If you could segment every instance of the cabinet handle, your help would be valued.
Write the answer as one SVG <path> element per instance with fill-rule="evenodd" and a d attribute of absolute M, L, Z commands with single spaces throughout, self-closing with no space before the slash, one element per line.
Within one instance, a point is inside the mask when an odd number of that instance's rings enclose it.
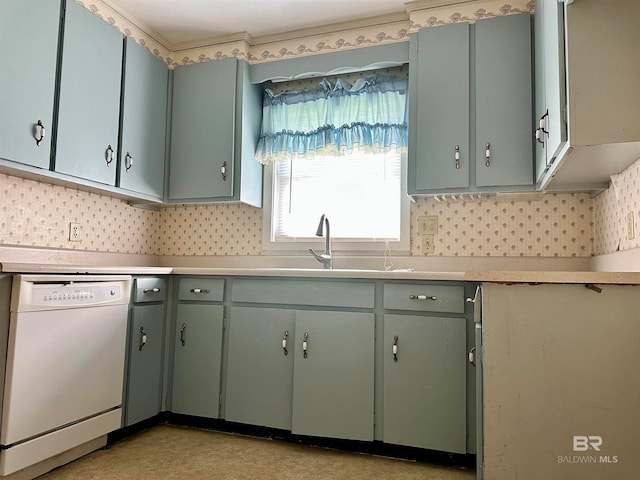
<path fill-rule="evenodd" d="M 142 348 L 146 345 L 147 341 L 147 335 L 145 332 L 143 327 L 140 327 L 140 334 L 139 347 L 139 351 L 142 351 Z"/>
<path fill-rule="evenodd" d="M 132 167 L 133 165 L 133 158 L 128 151 L 125 156 L 125 168 L 127 173 Z"/>
<path fill-rule="evenodd" d="M 459 145 L 456 145 L 455 148 L 454 159 L 455 157 L 455 167 L 456 169 L 460 169 L 460 149 Z"/>
<path fill-rule="evenodd" d="M 282 340 L 282 345 L 283 351 L 285 356 L 288 355 L 287 342 L 287 338 L 289 334 L 289 332 L 287 331 L 285 331 Z"/>
<path fill-rule="evenodd" d="M 491 148 L 490 143 L 487 143 L 486 145 L 485 156 L 485 165 L 486 167 L 490 167 L 491 165 Z"/>
<path fill-rule="evenodd" d="M 186 325 L 184 322 L 181 327 L 180 334 L 180 341 L 182 346 L 185 346 L 185 337 Z"/>
<path fill-rule="evenodd" d="M 394 362 L 398 362 L 398 355 L 397 357 L 398 351 L 398 336 L 394 336 L 394 342 L 392 348 L 393 358 Z"/>
<path fill-rule="evenodd" d="M 42 121 L 38 120 L 35 127 L 39 127 L 39 137 L 36 138 L 36 146 L 40 146 L 42 141 L 45 137 L 46 132 L 45 127 Z"/>
<path fill-rule="evenodd" d="M 223 181 L 226 181 L 227 177 L 226 171 L 227 163 L 228 162 L 224 161 L 221 167 L 220 171 Z"/>
<path fill-rule="evenodd" d="M 160 288 L 145 288 L 143 291 L 143 293 L 147 294 L 152 293 L 158 293 L 160 292 Z"/>
<path fill-rule="evenodd" d="M 468 357 L 469 363 L 470 363 L 474 366 L 476 366 L 476 354 L 475 356 L 476 351 L 476 347 L 472 347 L 470 351 L 469 352 Z"/>
<path fill-rule="evenodd" d="M 409 299 L 416 300 L 430 300 L 435 301 L 437 300 L 437 296 L 432 296 L 417 294 L 419 295 L 415 295 L 411 294 L 413 295 L 409 295 Z"/>
<path fill-rule="evenodd" d="M 107 149 L 106 150 L 106 162 L 108 166 L 113 162 L 114 158 L 114 150 L 111 145 L 108 145 Z"/>
<path fill-rule="evenodd" d="M 304 335 L 303 344 L 302 342 L 303 353 L 303 357 L 306 358 L 307 358 L 308 354 L 307 350 L 308 348 L 308 332 L 305 332 Z"/>
<path fill-rule="evenodd" d="M 210 293 L 210 289 L 206 289 L 194 288 L 190 290 L 191 293 L 200 294 L 208 294 Z"/>

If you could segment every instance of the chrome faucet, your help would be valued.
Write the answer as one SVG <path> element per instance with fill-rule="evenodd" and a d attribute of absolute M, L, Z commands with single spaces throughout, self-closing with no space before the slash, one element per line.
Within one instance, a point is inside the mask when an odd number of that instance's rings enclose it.
<path fill-rule="evenodd" d="M 318 254 L 311 249 L 309 251 L 317 260 L 323 264 L 323 268 L 328 269 L 333 269 L 333 261 L 332 257 L 331 248 L 330 227 L 329 220 L 323 213 L 322 215 L 316 232 L 316 236 L 323 237 L 323 231 L 324 227 L 326 224 L 325 246 L 325 250 L 323 254 Z"/>

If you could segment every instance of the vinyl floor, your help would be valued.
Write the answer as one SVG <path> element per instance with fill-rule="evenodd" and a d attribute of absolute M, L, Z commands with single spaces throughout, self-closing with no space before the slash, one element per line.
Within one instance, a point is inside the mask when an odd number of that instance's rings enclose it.
<path fill-rule="evenodd" d="M 475 471 L 458 467 L 440 466 L 303 445 L 283 441 L 258 438 L 173 425 L 162 424 L 140 432 L 39 477 L 40 480 L 81 480 L 97 479 L 101 480 L 204 479 L 239 480 L 356 480 L 373 479 L 396 480 L 475 480 Z"/>

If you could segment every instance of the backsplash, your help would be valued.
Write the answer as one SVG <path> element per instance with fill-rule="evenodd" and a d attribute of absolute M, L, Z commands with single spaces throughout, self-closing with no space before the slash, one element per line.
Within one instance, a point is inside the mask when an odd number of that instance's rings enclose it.
<path fill-rule="evenodd" d="M 594 255 L 600 255 L 640 247 L 640 187 L 640 159 L 619 174 L 612 176 L 609 189 L 597 196 L 594 200 L 594 209 L 595 213 L 594 222 L 594 235 L 598 240 L 594 246 Z M 633 225 L 633 238 L 629 238 L 628 225 L 629 214 L 631 216 Z"/>
<path fill-rule="evenodd" d="M 125 201 L 97 194 L 41 183 L 0 173 L 0 191 L 3 195 L 0 213 L 0 244 L 107 252 L 167 255 L 260 255 L 262 238 L 262 210 L 241 204 L 231 204 L 167 207 L 158 212 L 131 207 Z M 438 215 L 438 232 L 434 238 L 436 256 L 531 256 L 554 257 L 589 256 L 594 252 L 603 251 L 594 235 L 594 217 L 594 201 L 586 194 L 544 194 L 522 199 L 495 197 L 439 201 L 433 198 L 418 198 L 411 208 L 411 255 L 421 255 L 421 238 L 417 233 L 417 217 L 424 215 Z M 68 241 L 69 221 L 81 224 L 81 242 Z"/>
<path fill-rule="evenodd" d="M 159 240 L 158 236 L 160 213 L 132 207 L 122 200 L 65 187 L 51 185 L 0 173 L 0 191 L 2 200 L 0 210 L 0 244 L 30 247 L 43 247 L 121 253 L 152 254 L 158 251 Z M 76 222 L 80 224 L 81 242 L 69 242 L 69 222 Z"/>

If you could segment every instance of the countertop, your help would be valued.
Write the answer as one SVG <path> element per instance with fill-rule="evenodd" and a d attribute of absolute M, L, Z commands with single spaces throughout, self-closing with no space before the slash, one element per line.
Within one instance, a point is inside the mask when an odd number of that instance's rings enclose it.
<path fill-rule="evenodd" d="M 596 284 L 640 284 L 640 272 L 551 271 L 513 270 L 428 271 L 405 269 L 390 270 L 360 269 L 281 268 L 251 268 L 211 267 L 205 268 L 183 267 L 114 266 L 46 264 L 2 262 L 0 266 L 2 272 L 11 273 L 95 274 L 165 275 L 167 274 L 194 275 L 243 276 L 274 277 L 297 277 L 327 279 L 335 278 L 374 279 L 464 281 L 498 283 L 573 283 Z"/>

